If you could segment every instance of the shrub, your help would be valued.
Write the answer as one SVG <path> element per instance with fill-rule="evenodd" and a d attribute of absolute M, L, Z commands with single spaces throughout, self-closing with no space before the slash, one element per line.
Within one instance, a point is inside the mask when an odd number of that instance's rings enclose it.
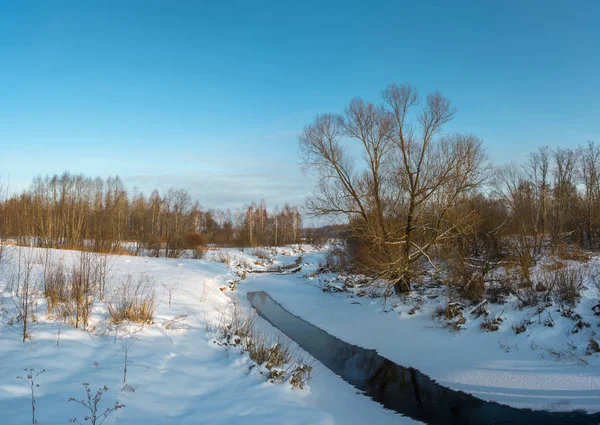
<path fill-rule="evenodd" d="M 204 259 L 206 254 L 206 253 L 208 250 L 208 248 L 204 246 L 197 246 L 193 251 L 193 259 L 199 259 L 197 260 Z"/>
<path fill-rule="evenodd" d="M 459 331 L 462 325 L 466 324 L 466 319 L 463 314 L 464 305 L 456 302 L 450 302 L 444 306 L 439 306 L 433 311 L 433 316 L 443 322 L 445 328 L 449 329 L 453 331 Z"/>
<path fill-rule="evenodd" d="M 270 260 L 270 257 L 268 252 L 264 249 L 255 248 L 250 254 L 260 259 L 265 260 Z"/>
<path fill-rule="evenodd" d="M 482 298 L 485 291 L 485 275 L 480 270 L 475 268 L 470 262 L 461 255 L 457 255 L 449 260 L 450 273 L 449 276 L 449 285 L 458 289 L 461 295 L 466 299 L 472 301 L 480 301 Z"/>
<path fill-rule="evenodd" d="M 255 311 L 247 314 L 242 311 L 238 304 L 234 302 L 229 313 L 222 313 L 217 323 L 206 323 L 207 331 L 216 332 L 216 344 L 238 347 L 243 351 L 247 352 L 250 358 L 258 365 L 263 365 L 269 371 L 267 379 L 271 383 L 284 381 L 288 379 L 293 388 L 298 388 L 302 389 L 311 378 L 312 367 L 304 361 L 301 350 L 292 348 L 288 339 L 280 333 L 274 336 L 271 334 L 262 332 L 258 329 Z"/>
<path fill-rule="evenodd" d="M 496 257 L 488 252 L 485 248 L 485 244 L 472 235 L 467 234 L 464 238 L 451 244 L 441 247 L 441 254 L 445 260 L 445 265 L 448 270 L 448 282 L 450 286 L 457 289 L 460 295 L 467 300 L 477 302 L 482 300 L 486 289 L 486 282 L 490 281 L 492 276 L 498 265 Z"/>
<path fill-rule="evenodd" d="M 55 315 L 55 316 L 65 320 L 70 314 L 70 309 L 68 305 L 70 297 L 70 289 L 68 284 L 67 277 L 63 264 L 60 263 L 50 266 L 45 278 L 44 285 L 44 293 L 47 303 L 48 316 Z"/>
<path fill-rule="evenodd" d="M 81 251 L 78 260 L 74 263 L 69 275 L 71 311 L 72 315 L 71 317 L 74 322 L 76 328 L 78 328 L 80 323 L 86 328 L 89 320 L 89 316 L 97 287 L 94 274 L 94 257 L 92 253 Z"/>
<path fill-rule="evenodd" d="M 80 324 L 85 328 L 88 324 L 89 316 L 96 293 L 100 290 L 100 295 L 102 296 L 109 267 L 108 256 L 103 256 L 87 252 L 81 252 L 78 258 L 68 271 L 62 263 L 55 263 L 48 265 L 44 273 L 44 295 L 46 299 L 48 315 L 52 315 L 65 321 L 69 320 L 71 324 L 78 328 Z"/>
<path fill-rule="evenodd" d="M 187 233 L 185 236 L 185 248 L 190 249 L 195 249 L 200 246 L 205 246 L 207 242 L 207 238 L 202 234 L 198 233 Z"/>
<path fill-rule="evenodd" d="M 289 343 L 279 335 L 273 339 L 267 335 L 259 332 L 254 328 L 253 331 L 245 343 L 245 347 L 251 359 L 258 364 L 264 364 L 267 369 L 279 368 L 291 362 L 293 358 Z"/>
<path fill-rule="evenodd" d="M 578 301 L 581 295 L 581 291 L 584 285 L 584 269 L 580 266 L 568 266 L 555 271 L 555 279 L 554 296 L 558 302 L 570 306 L 574 306 Z"/>
<path fill-rule="evenodd" d="M 480 325 L 480 329 L 485 332 L 493 332 L 498 330 L 503 320 L 501 317 L 495 317 L 497 318 L 485 319 Z"/>
<path fill-rule="evenodd" d="M 203 259 L 208 249 L 206 245 L 207 245 L 207 240 L 206 236 L 200 233 L 189 233 L 185 235 L 185 248 L 193 250 L 193 259 Z"/>
<path fill-rule="evenodd" d="M 126 321 L 130 321 L 140 323 L 152 323 L 156 306 L 156 299 L 154 289 L 152 283 L 148 277 L 141 275 L 135 283 L 132 276 L 128 275 L 123 281 L 120 287 L 116 292 L 108 305 L 110 320 L 112 323 L 117 324 Z"/>
<path fill-rule="evenodd" d="M 521 307 L 546 305 L 550 302 L 552 294 L 556 285 L 557 274 L 561 268 L 553 267 L 544 267 L 530 280 L 524 281 L 519 279 L 519 283 L 513 289 L 514 294 L 519 300 Z M 516 280 L 513 276 L 513 281 Z"/>
<path fill-rule="evenodd" d="M 231 256 L 228 252 L 220 251 L 216 253 L 215 253 L 212 258 L 213 261 L 225 264 L 230 264 L 231 260 Z"/>
<path fill-rule="evenodd" d="M 324 261 L 320 261 L 319 266 L 319 271 L 336 273 L 337 272 L 350 271 L 351 260 L 349 257 L 349 249 L 346 249 L 345 245 L 336 244 L 331 246 L 333 247 L 326 253 L 324 257 Z"/>
<path fill-rule="evenodd" d="M 433 314 L 435 318 L 446 320 L 451 320 L 455 318 L 463 315 L 461 311 L 465 308 L 462 304 L 455 302 L 450 302 L 444 306 L 438 306 L 435 310 Z"/>
<path fill-rule="evenodd" d="M 560 243 L 557 248 L 557 255 L 560 259 L 565 260 L 569 260 L 584 263 L 588 262 L 592 257 L 590 254 L 580 249 L 570 246 L 565 243 Z"/>
<path fill-rule="evenodd" d="M 32 254 L 32 250 L 27 250 L 22 254 L 23 250 L 19 249 L 18 254 L 18 263 L 14 272 L 9 279 L 9 288 L 15 309 L 15 315 L 11 320 L 10 324 L 19 324 L 23 344 L 29 338 L 31 338 L 31 323 L 35 322 L 35 312 L 37 304 L 38 290 L 38 284 L 34 272 L 34 260 Z"/>
<path fill-rule="evenodd" d="M 555 263 L 552 265 L 545 267 L 528 281 L 521 281 L 520 285 L 513 289 L 515 296 L 519 299 L 521 306 L 532 306 L 549 305 L 552 299 L 560 304 L 569 307 L 574 306 L 579 300 L 584 284 L 585 277 L 587 273 L 587 267 L 579 264 L 571 265 L 560 263 Z M 560 266 L 555 266 L 555 264 L 560 264 Z"/>
<path fill-rule="evenodd" d="M 305 364 L 299 364 L 293 371 L 290 379 L 290 383 L 294 389 L 303 389 L 304 387 L 312 377 L 312 371 L 313 367 L 309 365 Z"/>
<path fill-rule="evenodd" d="M 594 263 L 594 264 L 588 267 L 588 271 L 587 275 L 591 285 L 592 285 L 596 288 L 599 293 L 600 291 L 600 266 L 596 263 Z M 598 312 L 600 315 L 600 310 Z"/>
<path fill-rule="evenodd" d="M 590 355 L 596 353 L 600 353 L 600 345 L 596 340 L 592 339 L 590 339 L 588 343 L 587 354 Z"/>

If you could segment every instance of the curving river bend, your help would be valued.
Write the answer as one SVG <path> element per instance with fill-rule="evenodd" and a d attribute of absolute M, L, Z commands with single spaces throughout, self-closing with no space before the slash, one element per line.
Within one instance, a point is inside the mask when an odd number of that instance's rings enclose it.
<path fill-rule="evenodd" d="M 497 403 L 482 400 L 461 391 L 452 390 L 439 384 L 414 368 L 401 366 L 379 355 L 375 350 L 367 349 L 344 342 L 321 329 L 290 313 L 263 291 L 247 293 L 249 300 L 260 316 L 280 330 L 316 359 L 345 380 L 388 409 L 431 425 L 505 425 L 512 424 L 535 425 L 600 425 L 600 414 L 587 414 L 583 412 L 550 412 L 515 408 Z"/>

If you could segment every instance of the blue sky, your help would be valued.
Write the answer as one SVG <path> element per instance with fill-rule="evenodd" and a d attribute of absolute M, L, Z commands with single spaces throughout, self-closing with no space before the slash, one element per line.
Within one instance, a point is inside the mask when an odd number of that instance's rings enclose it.
<path fill-rule="evenodd" d="M 298 203 L 310 192 L 311 182 L 303 176 L 298 165 L 297 135 L 319 112 L 339 112 L 354 95 L 377 101 L 380 91 L 391 83 L 411 83 L 422 93 L 438 89 L 452 100 L 460 112 L 447 130 L 473 132 L 481 137 L 493 162 L 519 161 L 539 145 L 573 147 L 600 138 L 600 4 L 597 0 L 566 1 L 346 1 L 250 2 L 57 0 L 49 2 L 0 0 L 0 169 L 5 181 L 9 172 L 12 189 L 26 187 L 34 175 L 68 172 L 105 176 L 119 174 L 129 187 L 150 188 L 185 187 L 206 207 L 234 207 L 263 197 L 272 206 L 285 202 Z"/>

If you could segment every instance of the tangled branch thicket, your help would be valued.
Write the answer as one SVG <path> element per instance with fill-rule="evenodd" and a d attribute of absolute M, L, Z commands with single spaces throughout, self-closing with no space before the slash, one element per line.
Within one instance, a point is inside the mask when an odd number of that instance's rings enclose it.
<path fill-rule="evenodd" d="M 53 316 L 71 323 L 76 327 L 87 328 L 92 307 L 97 296 L 103 301 L 106 291 L 106 287 L 113 260 L 107 255 L 84 251 L 79 252 L 70 266 L 64 264 L 64 261 L 55 261 L 51 254 L 51 249 L 45 249 L 42 256 L 43 280 L 43 292 L 47 302 L 47 312 L 49 316 Z"/>

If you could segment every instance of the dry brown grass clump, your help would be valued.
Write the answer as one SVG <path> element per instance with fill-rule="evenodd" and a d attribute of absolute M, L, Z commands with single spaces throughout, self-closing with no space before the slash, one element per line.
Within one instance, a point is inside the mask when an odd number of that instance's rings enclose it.
<path fill-rule="evenodd" d="M 265 260 L 270 260 L 270 256 L 268 252 L 264 249 L 257 248 L 252 251 L 250 251 L 250 255 L 252 255 L 260 259 Z"/>
<path fill-rule="evenodd" d="M 147 276 L 141 275 L 135 282 L 131 275 L 127 275 L 122 282 L 119 288 L 116 290 L 112 299 L 108 304 L 110 320 L 114 325 L 125 321 L 129 321 L 139 323 L 152 323 L 154 318 L 154 314 L 156 307 L 156 298 L 154 290 L 154 286 L 151 281 Z"/>
<path fill-rule="evenodd" d="M 311 377 L 312 367 L 305 360 L 301 349 L 291 345 L 289 340 L 281 334 L 274 335 L 261 331 L 257 325 L 257 317 L 255 312 L 245 313 L 235 301 L 230 307 L 230 312 L 222 312 L 217 322 L 206 324 L 207 331 L 216 333 L 216 344 L 237 347 L 248 353 L 249 357 L 257 364 L 265 367 L 268 371 L 267 380 L 273 383 L 288 380 L 293 388 L 303 389 Z"/>
<path fill-rule="evenodd" d="M 443 306 L 439 306 L 435 309 L 433 313 L 433 317 L 441 321 L 444 327 L 450 330 L 455 331 L 460 331 L 462 325 L 466 324 L 466 319 L 463 314 L 464 307 L 461 303 L 455 302 L 450 302 Z"/>
<path fill-rule="evenodd" d="M 309 365 L 305 364 L 299 364 L 294 370 L 290 379 L 290 383 L 294 389 L 303 389 L 305 385 L 309 382 L 312 376 L 312 371 L 313 367 Z"/>
<path fill-rule="evenodd" d="M 231 256 L 228 252 L 220 251 L 212 255 L 212 261 L 213 261 L 225 264 L 230 264 L 231 260 Z"/>
<path fill-rule="evenodd" d="M 563 260 L 567 260 L 585 263 L 589 262 L 592 257 L 590 253 L 573 246 L 562 243 L 557 248 L 556 252 L 558 257 Z"/>

